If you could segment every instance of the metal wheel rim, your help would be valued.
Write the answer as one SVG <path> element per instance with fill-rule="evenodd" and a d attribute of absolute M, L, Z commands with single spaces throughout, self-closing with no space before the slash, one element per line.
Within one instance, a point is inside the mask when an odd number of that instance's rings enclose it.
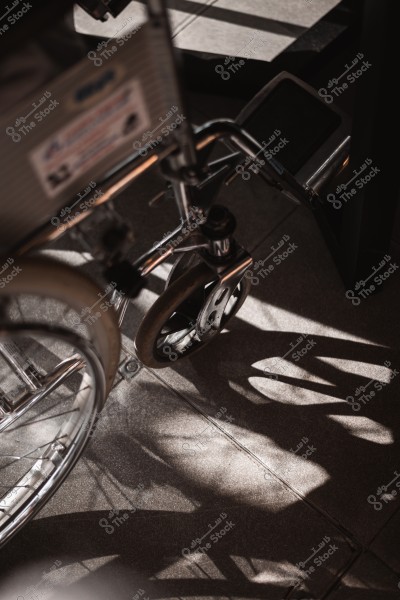
<path fill-rule="evenodd" d="M 79 350 L 86 363 L 86 368 L 92 382 L 91 386 L 82 385 L 74 400 L 73 406 L 85 402 L 84 413 L 80 412 L 75 424 L 72 416 L 61 424 L 60 431 L 63 442 L 64 449 L 61 459 L 59 449 L 54 448 L 54 440 L 45 445 L 51 445 L 37 462 L 46 460 L 48 466 L 53 465 L 52 469 L 35 469 L 36 462 L 28 471 L 13 487 L 21 488 L 10 500 L 9 505 L 3 502 L 4 494 L 0 499 L 0 547 L 19 531 L 46 502 L 51 494 L 59 487 L 79 457 L 83 449 L 93 427 L 97 413 L 103 402 L 105 394 L 105 376 L 100 358 L 89 341 L 64 328 L 43 324 L 38 325 L 34 324 L 12 325 L 0 329 L 0 339 L 12 337 L 32 336 L 40 334 L 69 344 Z M 24 483 L 22 487 L 18 485 L 28 472 L 30 476 Z M 28 482 L 33 483 L 29 487 L 30 493 L 20 491 L 26 489 Z"/>
<path fill-rule="evenodd" d="M 185 349 L 190 349 L 191 352 L 202 344 L 202 339 L 197 335 L 196 328 L 197 316 L 193 317 L 187 314 L 182 313 L 178 316 L 187 322 L 187 326 L 177 331 L 162 333 L 164 328 L 179 311 L 175 311 L 163 328 L 159 333 L 156 343 L 156 349 L 158 356 L 167 360 L 175 360 L 179 357 L 184 356 Z M 224 313 L 222 328 L 234 310 L 236 305 L 240 298 L 242 282 L 239 283 L 231 295 Z M 171 358 L 172 354 L 177 355 L 176 358 Z M 214 335 L 221 331 L 216 329 Z M 213 283 L 209 284 L 211 290 Z M 197 313 L 200 313 L 201 307 Z"/>

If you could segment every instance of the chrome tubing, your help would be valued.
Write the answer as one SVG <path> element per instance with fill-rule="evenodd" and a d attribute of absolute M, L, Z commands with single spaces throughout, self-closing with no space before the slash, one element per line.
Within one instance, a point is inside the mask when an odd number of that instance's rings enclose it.
<path fill-rule="evenodd" d="M 96 204 L 89 210 L 69 222 L 65 229 L 71 228 L 86 218 L 99 206 L 115 198 L 140 176 L 169 156 L 179 146 L 175 145 L 163 150 L 144 159 L 137 154 L 111 173 L 110 176 L 99 182 L 104 194 L 96 200 Z M 194 130 L 196 150 L 200 151 L 217 141 L 230 140 L 238 150 L 254 159 L 264 147 L 232 120 L 213 120 Z M 272 187 L 276 188 L 289 197 L 304 204 L 308 207 L 312 207 L 318 197 L 314 190 L 308 187 L 304 187 L 283 167 L 275 160 L 266 160 L 264 165 L 261 169 Z M 65 232 L 54 228 L 49 222 L 40 232 L 36 232 L 14 251 L 16 255 L 21 255 L 38 248 L 49 242 L 57 239 Z M 184 171 L 182 171 L 182 181 L 184 178 Z M 165 258 L 169 257 L 166 252 Z"/>

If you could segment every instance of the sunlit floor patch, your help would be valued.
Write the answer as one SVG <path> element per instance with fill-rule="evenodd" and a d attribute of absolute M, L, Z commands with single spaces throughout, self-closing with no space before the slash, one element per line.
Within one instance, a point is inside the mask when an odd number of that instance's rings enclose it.
<path fill-rule="evenodd" d="M 328 417 L 341 425 L 352 436 L 381 445 L 389 445 L 394 443 L 394 438 L 392 432 L 386 427 L 377 423 L 369 418 L 355 415 L 350 416 L 334 415 L 328 415 Z"/>
<path fill-rule="evenodd" d="M 314 390 L 308 390 L 299 386 L 297 382 L 292 383 L 285 381 L 280 381 L 264 377 L 250 377 L 249 382 L 252 387 L 258 391 L 260 395 L 264 396 L 271 401 L 278 402 L 282 404 L 293 405 L 304 405 L 315 404 L 323 402 L 340 402 L 341 400 L 337 398 L 332 398 L 329 393 L 330 386 L 326 386 L 326 393 L 319 393 Z"/>
<path fill-rule="evenodd" d="M 43 250 L 40 254 L 49 258 L 63 262 L 72 266 L 78 267 L 84 265 L 89 262 L 94 261 L 93 257 L 90 253 L 86 252 L 81 252 L 70 250 L 56 250 L 49 249 Z"/>
<path fill-rule="evenodd" d="M 230 425 L 228 430 L 225 423 L 221 421 L 221 426 L 247 449 L 240 450 L 236 445 L 211 424 L 195 416 L 189 419 L 184 414 L 184 427 L 181 435 L 176 435 L 176 430 L 179 425 L 176 414 L 173 420 L 164 418 L 162 424 L 164 436 L 159 442 L 163 454 L 168 454 L 175 467 L 204 487 L 209 487 L 213 492 L 227 497 L 231 496 L 249 506 L 264 507 L 268 498 L 267 509 L 271 512 L 279 512 L 284 507 L 296 502 L 296 497 L 283 492 L 282 484 L 267 468 L 300 489 L 305 493 L 309 493 L 325 483 L 329 477 L 326 470 L 313 462 L 311 458 L 305 459 L 279 446 L 274 440 L 263 435 L 262 440 L 268 448 L 268 462 L 264 468 L 263 461 L 258 461 L 248 449 L 259 446 L 260 435 L 238 426 Z"/>
<path fill-rule="evenodd" d="M 380 364 L 374 364 L 358 361 L 334 357 L 335 358 L 325 357 L 319 357 L 320 361 L 333 367 L 334 368 L 350 375 L 355 375 L 359 377 L 363 377 L 368 381 L 381 381 L 385 383 L 389 383 L 391 379 L 391 365 L 389 362 Z"/>

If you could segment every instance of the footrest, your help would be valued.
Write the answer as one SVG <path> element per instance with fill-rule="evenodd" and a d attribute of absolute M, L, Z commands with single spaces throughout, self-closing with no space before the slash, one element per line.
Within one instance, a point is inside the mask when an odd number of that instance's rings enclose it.
<path fill-rule="evenodd" d="M 263 88 L 238 115 L 236 122 L 249 132 L 264 147 L 263 151 L 268 159 L 275 159 L 289 171 L 303 185 L 308 185 L 318 190 L 335 174 L 341 169 L 349 153 L 350 141 L 350 120 L 345 114 L 325 102 L 313 88 L 298 78 L 283 71 Z"/>

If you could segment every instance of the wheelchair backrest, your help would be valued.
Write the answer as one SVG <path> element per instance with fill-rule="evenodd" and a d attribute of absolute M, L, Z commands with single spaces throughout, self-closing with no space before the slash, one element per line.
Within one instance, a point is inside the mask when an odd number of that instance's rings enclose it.
<path fill-rule="evenodd" d="M 103 41 L 75 66 L 0 117 L 0 149 L 2 189 L 0 204 L 0 244 L 2 250 L 12 247 L 42 225 L 59 216 L 60 210 L 84 210 L 90 207 L 89 202 L 94 193 L 100 193 L 99 183 L 120 164 L 137 155 L 145 157 L 173 145 L 175 128 L 185 119 L 168 31 L 151 20 L 124 36 Z"/>

